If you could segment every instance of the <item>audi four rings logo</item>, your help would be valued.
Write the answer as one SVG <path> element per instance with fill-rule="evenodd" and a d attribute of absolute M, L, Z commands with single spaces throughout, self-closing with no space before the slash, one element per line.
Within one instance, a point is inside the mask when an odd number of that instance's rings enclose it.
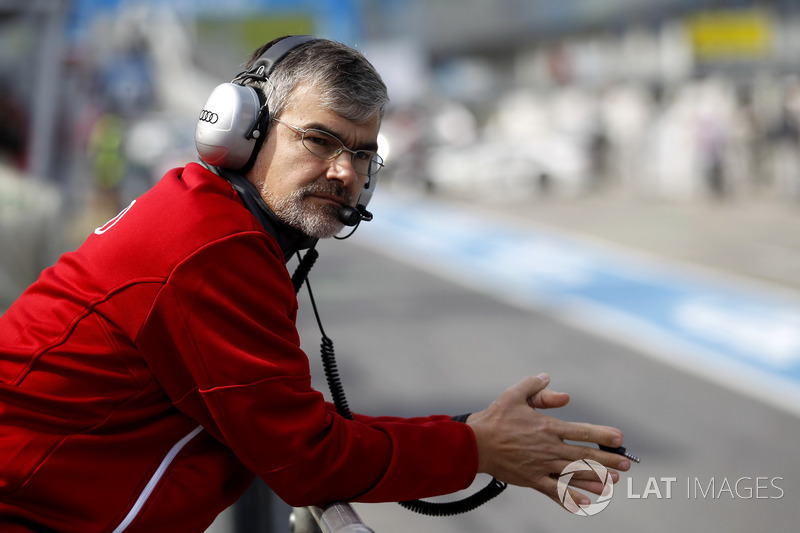
<path fill-rule="evenodd" d="M 200 115 L 199 120 L 207 122 L 213 124 L 217 123 L 219 118 L 217 114 L 213 112 L 203 109 Z"/>

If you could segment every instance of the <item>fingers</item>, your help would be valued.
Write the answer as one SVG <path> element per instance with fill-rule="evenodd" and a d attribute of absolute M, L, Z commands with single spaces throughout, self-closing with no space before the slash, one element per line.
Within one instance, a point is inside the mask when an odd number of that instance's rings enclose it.
<path fill-rule="evenodd" d="M 554 391 L 549 389 L 545 389 L 527 399 L 529 405 L 536 409 L 543 409 L 564 407 L 568 403 L 570 398 L 568 394 Z"/>
<path fill-rule="evenodd" d="M 545 373 L 540 373 L 538 376 L 526 378 L 511 388 L 527 395 L 525 397 L 527 402 L 531 407 L 539 409 L 564 407 L 569 401 L 569 394 L 553 391 L 546 388 L 550 381 L 550 377 Z"/>
<path fill-rule="evenodd" d="M 628 471 L 631 466 L 630 460 L 617 454 L 602 451 L 593 447 L 578 445 L 565 444 L 568 448 L 566 452 L 568 458 L 572 461 L 589 459 L 595 461 L 608 468 L 623 471 Z"/>
<path fill-rule="evenodd" d="M 570 470 L 568 480 L 563 479 L 564 474 L 554 473 L 531 484 L 532 488 L 551 498 L 554 502 L 574 513 L 574 508 L 568 508 L 565 502 L 570 500 L 580 507 L 584 507 L 591 504 L 592 500 L 588 497 L 586 493 L 602 496 L 608 493 L 608 487 L 605 480 L 601 480 L 596 472 L 592 470 Z M 620 479 L 620 474 L 613 470 L 608 470 L 607 474 L 615 485 Z M 569 493 L 569 498 L 561 492 L 565 490 Z"/>
<path fill-rule="evenodd" d="M 622 445 L 623 435 L 618 429 L 607 426 L 599 426 L 594 424 L 561 422 L 564 425 L 557 429 L 557 435 L 564 441 L 568 440 L 598 444 L 615 448 Z M 592 459 L 607 467 L 627 471 L 631 466 L 629 460 L 616 454 L 605 452 L 584 446 L 572 446 L 572 455 L 566 457 L 571 460 Z M 569 403 L 569 395 L 546 389 L 541 389 L 535 394 L 527 398 L 527 404 L 536 409 L 553 408 L 561 407 Z M 539 378 L 545 377 L 549 384 L 549 376 L 540 373 Z"/>
<path fill-rule="evenodd" d="M 549 476 L 539 480 L 532 488 L 551 498 L 554 502 L 563 507 L 563 503 L 559 497 L 558 490 L 558 476 Z M 580 506 L 589 505 L 591 501 L 588 496 L 577 490 L 575 490 L 570 486 L 566 489 L 572 498 L 573 501 Z"/>
<path fill-rule="evenodd" d="M 541 373 L 536 376 L 530 376 L 525 378 L 516 384 L 509 388 L 506 392 L 518 398 L 522 398 L 526 402 L 530 398 L 535 396 L 546 388 L 550 381 L 549 375 L 545 373 Z"/>
<path fill-rule="evenodd" d="M 598 496 L 603 495 L 606 490 L 605 484 L 599 481 L 596 476 L 594 481 L 590 480 L 580 479 L 577 477 L 580 472 L 576 472 L 570 480 L 566 488 L 567 493 L 570 495 L 572 501 L 581 507 L 589 505 L 593 502 L 583 491 L 589 492 Z M 550 498 L 559 505 L 564 507 L 564 503 L 559 494 L 559 475 L 553 475 L 542 479 L 532 487 Z M 568 500 L 565 496 L 564 500 Z"/>
<path fill-rule="evenodd" d="M 559 430 L 559 436 L 564 440 L 594 443 L 612 447 L 617 447 L 622 445 L 623 439 L 622 433 L 616 428 L 585 423 L 573 423 L 565 422 Z"/>
<path fill-rule="evenodd" d="M 568 463 L 579 460 L 590 459 L 599 463 L 605 467 L 622 471 L 628 471 L 631 466 L 630 460 L 619 454 L 603 451 L 593 446 L 588 446 L 580 443 L 599 444 L 616 448 L 622 445 L 623 439 L 622 432 L 615 428 L 584 423 L 575 423 L 563 421 L 547 417 L 550 424 L 550 429 L 561 442 L 554 450 L 561 467 L 565 467 Z"/>

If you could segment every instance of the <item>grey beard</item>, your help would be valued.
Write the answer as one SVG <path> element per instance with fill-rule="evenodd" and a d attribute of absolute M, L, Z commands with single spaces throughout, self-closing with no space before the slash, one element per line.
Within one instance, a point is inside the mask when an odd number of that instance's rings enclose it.
<path fill-rule="evenodd" d="M 283 222 L 311 237 L 320 238 L 329 238 L 335 236 L 343 229 L 344 225 L 338 218 L 340 207 L 331 204 L 315 205 L 305 202 L 306 198 L 313 194 L 330 194 L 342 197 L 349 206 L 352 202 L 350 193 L 345 186 L 335 183 L 326 181 L 321 183 L 316 182 L 297 190 L 286 196 L 279 197 L 262 188 L 262 196 L 273 211 Z"/>

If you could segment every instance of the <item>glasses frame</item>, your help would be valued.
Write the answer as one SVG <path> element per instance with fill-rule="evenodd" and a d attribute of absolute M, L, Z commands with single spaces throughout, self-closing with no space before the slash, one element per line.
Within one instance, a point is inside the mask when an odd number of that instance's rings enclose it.
<path fill-rule="evenodd" d="M 339 157 L 344 151 L 350 154 L 351 163 L 354 169 L 356 168 L 355 161 L 356 155 L 360 153 L 372 154 L 369 168 L 377 167 L 372 173 L 362 174 L 356 171 L 357 174 L 371 178 L 375 177 L 384 166 L 384 159 L 376 152 L 368 150 L 353 150 L 347 147 L 344 142 L 330 132 L 314 128 L 304 129 L 288 123 L 276 118 L 272 118 L 273 121 L 281 124 L 289 128 L 302 135 L 301 142 L 304 148 L 314 156 L 324 160 L 332 161 Z M 312 151 L 305 143 L 305 139 L 308 132 L 312 132 L 322 134 L 330 137 L 336 140 L 340 145 L 331 157 L 324 157 Z"/>

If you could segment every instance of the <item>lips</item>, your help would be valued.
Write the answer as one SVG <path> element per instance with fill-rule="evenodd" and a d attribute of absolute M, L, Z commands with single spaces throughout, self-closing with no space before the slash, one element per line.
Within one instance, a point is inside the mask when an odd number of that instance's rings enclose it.
<path fill-rule="evenodd" d="M 349 205 L 345 198 L 338 196 L 322 194 L 312 194 L 308 196 L 315 198 L 323 200 L 327 202 L 335 204 L 342 207 Z"/>

